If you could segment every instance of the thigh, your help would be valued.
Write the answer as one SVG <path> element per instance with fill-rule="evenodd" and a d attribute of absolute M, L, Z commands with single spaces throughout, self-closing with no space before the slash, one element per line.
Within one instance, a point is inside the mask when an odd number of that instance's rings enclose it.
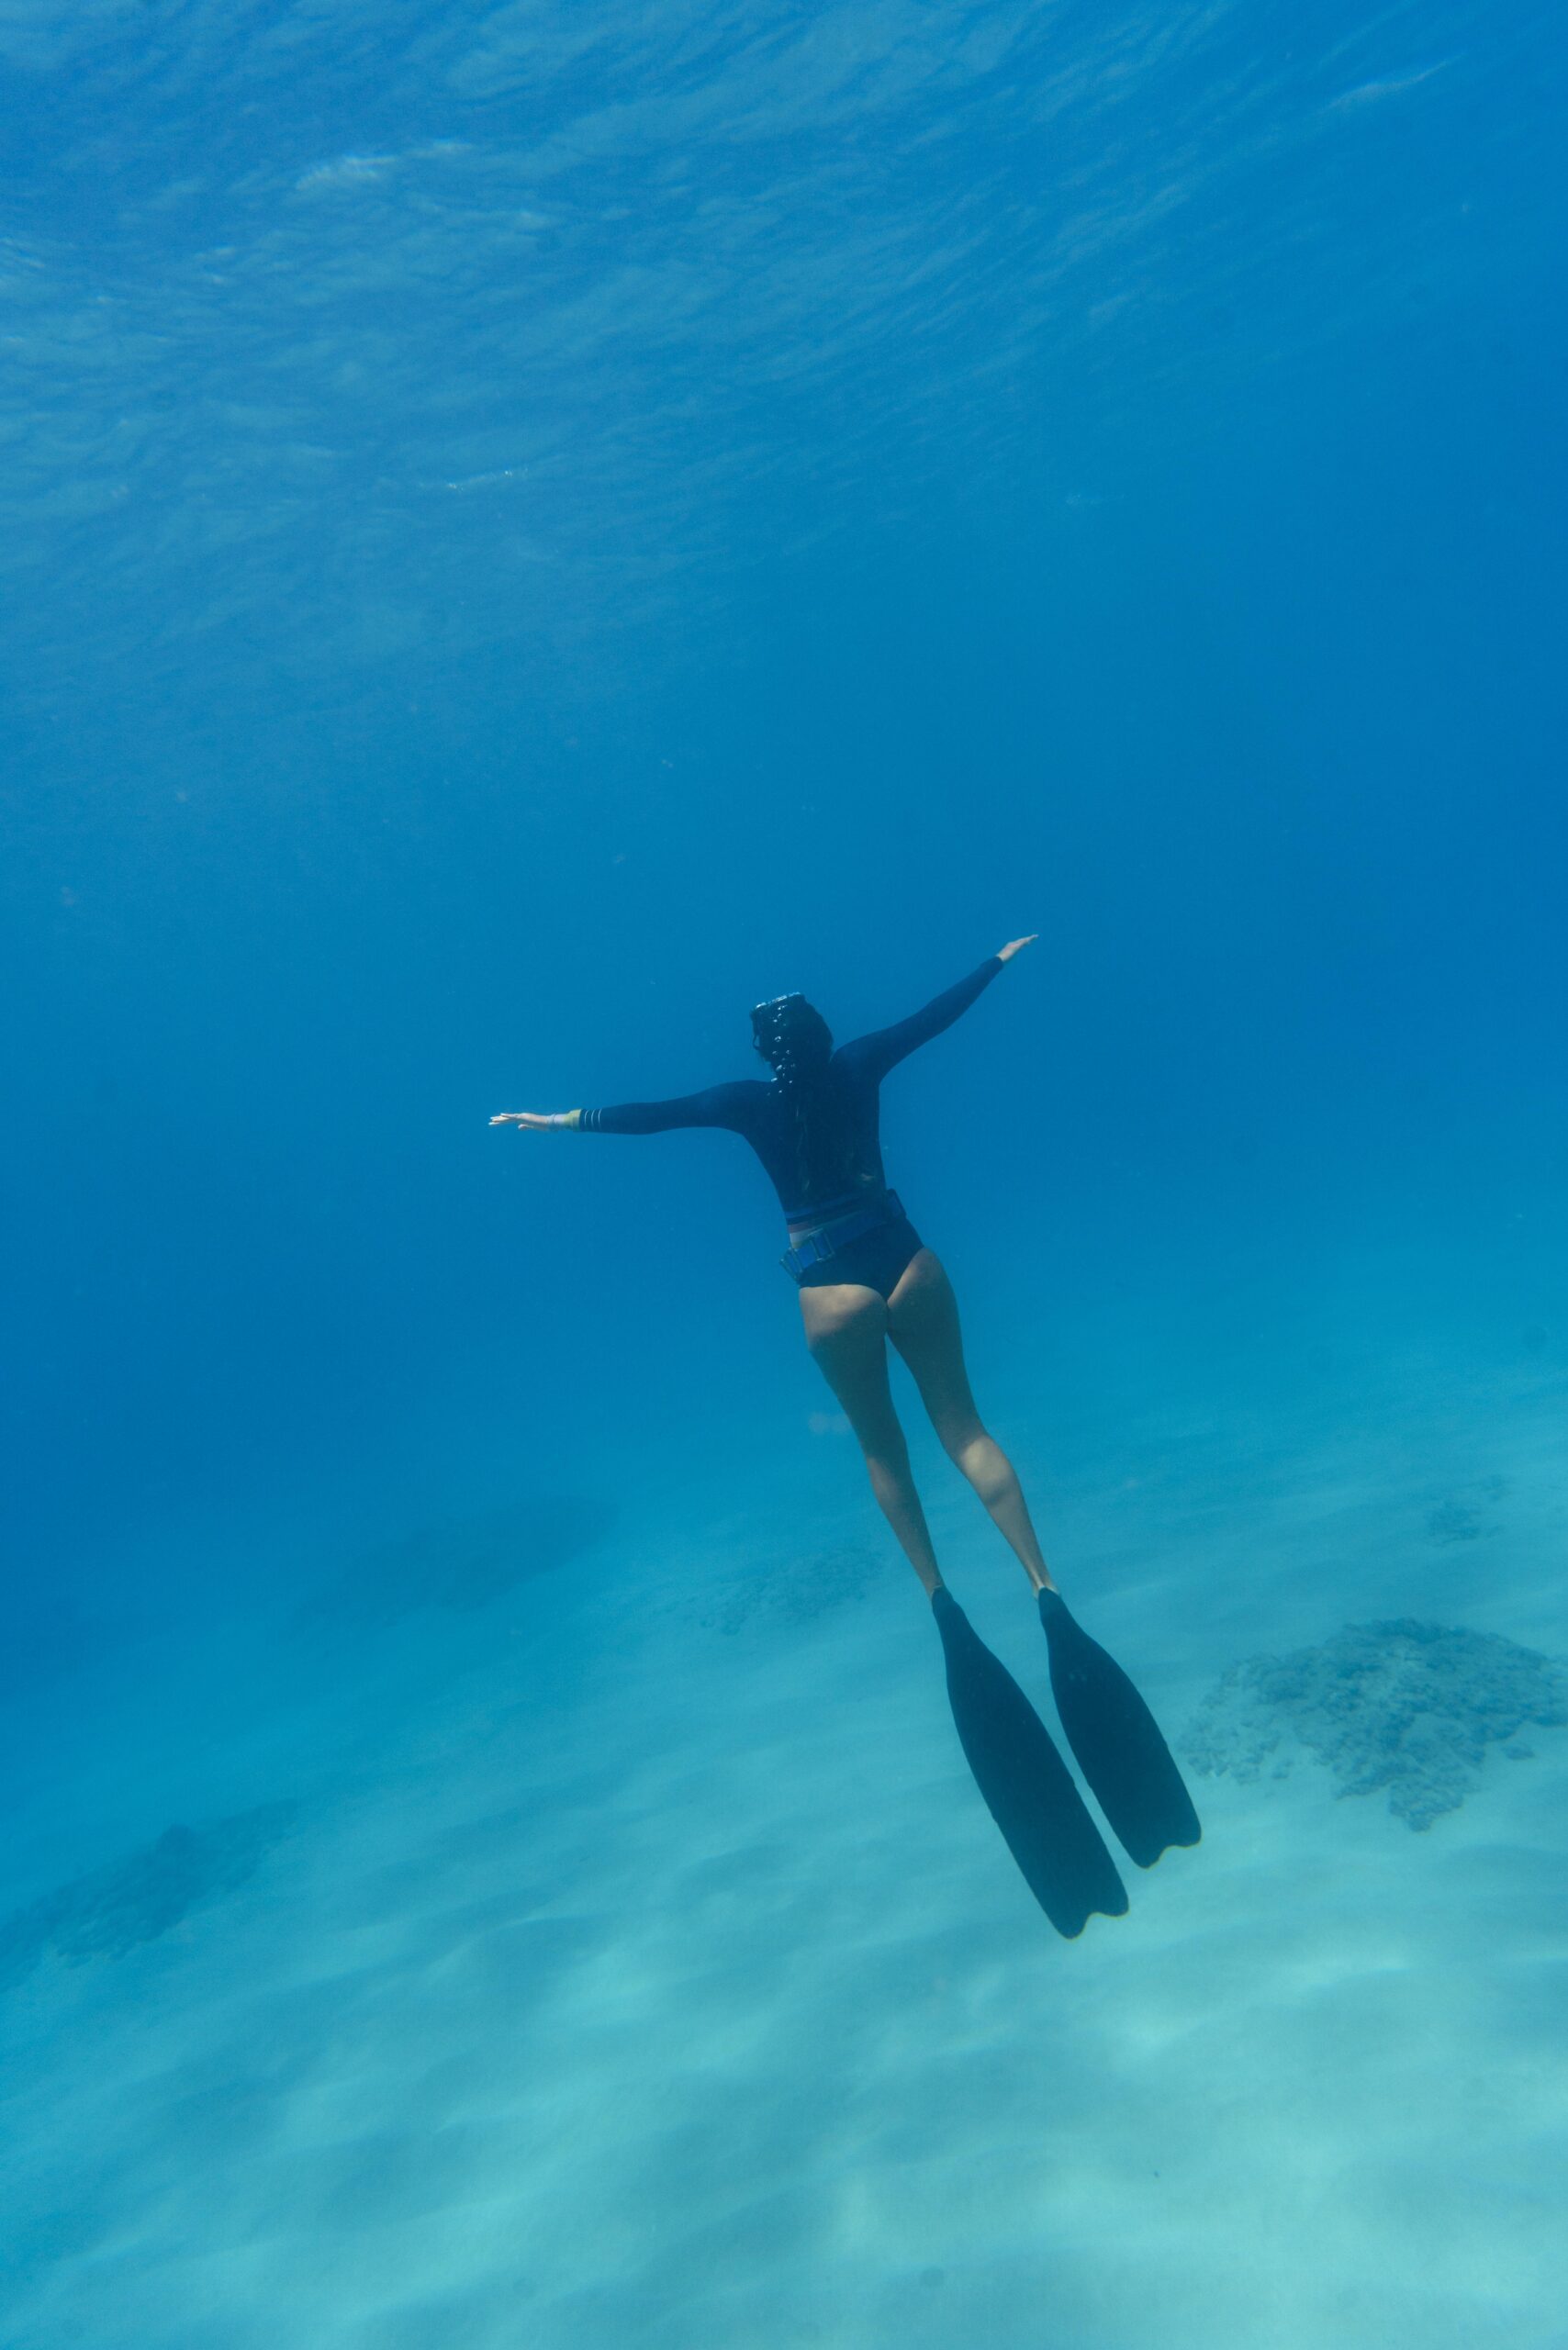
<path fill-rule="evenodd" d="M 889 1310 L 876 1291 L 851 1284 L 830 1284 L 801 1289 L 801 1307 L 808 1347 L 862 1442 L 874 1442 L 897 1425 L 890 1388 L 886 1350 Z"/>
<path fill-rule="evenodd" d="M 950 1281 L 935 1252 L 924 1248 L 898 1282 L 889 1305 L 889 1334 L 912 1372 L 935 1429 L 944 1441 L 963 1439 L 980 1424 L 965 1363 L 957 1301 Z"/>

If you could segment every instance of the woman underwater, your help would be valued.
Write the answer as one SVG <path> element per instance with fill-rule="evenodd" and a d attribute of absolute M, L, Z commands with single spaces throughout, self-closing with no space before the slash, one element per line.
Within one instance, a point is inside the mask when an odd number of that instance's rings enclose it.
<path fill-rule="evenodd" d="M 1127 1897 L 1110 1853 L 1043 1724 L 1013 1678 L 980 1640 L 943 1583 L 890 1388 L 887 1340 L 903 1356 L 944 1449 L 971 1484 L 1029 1577 L 1047 1632 L 1053 1692 L 1071 1750 L 1116 1835 L 1137 1863 L 1148 1867 L 1169 1845 L 1196 1843 L 1201 1830 L 1185 1787 L 1150 1713 L 1126 1676 L 1070 1616 L 1045 1563 L 1014 1466 L 980 1422 L 968 1380 L 954 1292 L 940 1260 L 921 1240 L 885 1179 L 879 1141 L 879 1087 L 892 1069 L 964 1013 L 1033 936 L 1013 940 L 957 985 L 903 1021 L 837 1047 L 821 1013 L 798 992 L 757 1004 L 750 1013 L 755 1045 L 773 1077 L 734 1081 L 678 1099 L 564 1112 L 500 1113 L 491 1125 L 636 1135 L 706 1126 L 738 1133 L 755 1148 L 780 1199 L 790 1243 L 782 1262 L 798 1285 L 806 1341 L 859 1439 L 876 1498 L 930 1598 L 944 1647 L 948 1689 L 959 1737 L 978 1785 L 1031 1888 L 1060 1932 L 1076 1936 L 1092 1913 L 1124 1914 Z"/>

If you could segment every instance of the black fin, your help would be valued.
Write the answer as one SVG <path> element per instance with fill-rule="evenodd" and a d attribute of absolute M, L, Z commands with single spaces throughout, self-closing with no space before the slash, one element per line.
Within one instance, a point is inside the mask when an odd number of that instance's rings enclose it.
<path fill-rule="evenodd" d="M 1195 1846 L 1203 1830 L 1177 1765 L 1148 1707 L 1124 1670 L 1076 1623 L 1058 1592 L 1043 1588 L 1038 1595 L 1041 1617 L 1047 1639 L 1052 1689 L 1066 1736 L 1085 1778 L 1120 1841 L 1139 1867 L 1149 1867 L 1169 1846 Z"/>
<path fill-rule="evenodd" d="M 933 1608 L 944 1647 L 948 1694 L 960 1741 L 975 1781 L 1029 1887 L 1058 1933 L 1076 1938 L 1092 1913 L 1121 1916 L 1128 1901 L 1114 1863 L 1049 1734 L 1013 1677 L 978 1638 L 958 1605 L 943 1586 L 933 1595 Z"/>

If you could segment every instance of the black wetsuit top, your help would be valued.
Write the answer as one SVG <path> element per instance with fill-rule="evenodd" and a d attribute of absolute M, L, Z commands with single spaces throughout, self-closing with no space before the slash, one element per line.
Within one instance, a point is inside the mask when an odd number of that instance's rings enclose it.
<path fill-rule="evenodd" d="M 879 1096 L 881 1080 L 901 1060 L 956 1022 L 1002 968 L 1001 958 L 992 955 L 965 979 L 901 1023 L 843 1045 L 834 1053 L 823 1080 L 812 1089 L 810 1113 L 805 1122 L 806 1164 L 801 1165 L 802 1136 L 789 1092 L 772 1080 L 739 1080 L 683 1097 L 655 1102 L 631 1102 L 579 1113 L 582 1129 L 613 1134 L 644 1135 L 680 1128 L 711 1127 L 739 1133 L 752 1145 L 774 1185 L 787 1217 L 799 1224 L 812 1214 L 846 1212 L 886 1190 L 879 1144 Z"/>

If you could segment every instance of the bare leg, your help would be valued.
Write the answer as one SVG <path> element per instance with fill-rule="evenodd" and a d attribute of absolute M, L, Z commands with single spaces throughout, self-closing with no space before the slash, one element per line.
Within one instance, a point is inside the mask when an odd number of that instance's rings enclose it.
<path fill-rule="evenodd" d="M 939 1588 L 941 1578 L 921 1502 L 913 1480 L 905 1438 L 895 1412 L 889 1382 L 886 1346 L 889 1310 L 877 1292 L 855 1283 L 802 1288 L 800 1297 L 808 1346 L 839 1401 L 862 1448 L 875 1497 L 928 1595 Z"/>
<path fill-rule="evenodd" d="M 971 1392 L 964 1360 L 956 1297 L 943 1266 L 932 1251 L 922 1248 L 896 1284 L 888 1309 L 888 1333 L 909 1366 L 943 1447 L 972 1486 L 1023 1566 L 1035 1590 L 1057 1587 L 1044 1561 L 1018 1478 L 1010 1460 L 981 1424 Z"/>

